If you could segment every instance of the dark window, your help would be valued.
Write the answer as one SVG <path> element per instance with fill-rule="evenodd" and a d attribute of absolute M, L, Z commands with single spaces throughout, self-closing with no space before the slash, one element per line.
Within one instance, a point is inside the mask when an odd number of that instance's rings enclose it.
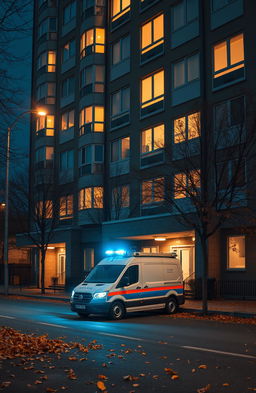
<path fill-rule="evenodd" d="M 122 287 L 131 285 L 138 282 L 138 265 L 133 265 L 128 268 L 122 277 L 117 287 Z"/>

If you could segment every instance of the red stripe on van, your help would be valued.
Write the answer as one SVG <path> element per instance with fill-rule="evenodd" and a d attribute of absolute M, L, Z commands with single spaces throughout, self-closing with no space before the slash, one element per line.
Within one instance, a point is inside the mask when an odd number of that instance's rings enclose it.
<path fill-rule="evenodd" d="M 183 289 L 183 285 L 180 285 L 176 286 L 165 286 L 148 288 L 129 290 L 125 290 L 112 292 L 108 293 L 108 296 L 120 295 L 127 294 L 138 293 L 143 292 L 158 291 L 162 290 L 179 289 Z"/>

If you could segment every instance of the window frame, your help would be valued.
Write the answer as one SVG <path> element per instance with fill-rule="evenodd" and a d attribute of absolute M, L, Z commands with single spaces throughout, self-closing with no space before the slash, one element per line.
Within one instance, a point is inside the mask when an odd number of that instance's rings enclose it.
<path fill-rule="evenodd" d="M 130 103 L 131 105 L 130 98 L 131 100 L 130 91 L 130 86 L 125 86 L 116 91 L 111 94 L 111 120 L 121 117 L 126 114 L 130 114 Z M 120 103 L 120 112 L 113 114 L 113 97 L 118 94 L 120 94 L 120 99 L 118 100 Z M 124 92 L 125 90 L 129 90 L 129 109 L 124 110 Z"/>
<path fill-rule="evenodd" d="M 48 114 L 45 116 L 39 116 L 36 120 L 36 127 L 35 132 L 36 130 L 36 135 L 44 134 L 46 136 L 54 136 L 55 126 L 55 115 L 52 115 Z M 47 124 L 48 120 L 51 116 L 53 123 L 53 127 L 48 127 Z M 40 126 L 43 125 L 43 127 Z"/>
<path fill-rule="evenodd" d="M 182 116 L 176 117 L 178 118 L 173 119 L 173 123 L 172 127 L 173 131 L 173 136 L 172 143 L 178 146 L 180 142 L 181 143 L 190 141 L 200 137 L 201 131 L 201 114 L 198 110 L 198 112 L 186 113 Z M 197 135 L 193 137 L 189 137 L 190 130 L 189 127 L 189 118 L 194 115 L 198 115 L 199 124 L 198 127 L 200 129 L 196 130 L 197 134 Z M 182 132 L 176 134 L 175 131 L 176 125 L 175 127 L 175 122 L 178 121 L 184 118 L 185 118 L 185 126 L 184 135 L 183 139 L 176 142 L 175 139 L 178 135 L 182 135 Z"/>
<path fill-rule="evenodd" d="M 74 19 L 76 18 L 77 9 L 76 5 L 76 1 L 73 1 L 69 3 L 63 8 L 63 26 L 67 25 L 69 23 Z M 68 15 L 66 15 L 65 10 L 66 11 L 68 11 Z M 66 16 L 68 17 L 66 19 L 65 15 Z"/>
<path fill-rule="evenodd" d="M 70 149 L 72 150 L 65 150 L 60 152 L 59 161 L 59 168 L 60 172 L 64 172 L 74 168 L 74 150 Z M 64 160 L 62 159 L 65 158 Z"/>
<path fill-rule="evenodd" d="M 212 79 L 213 81 L 225 75 L 227 75 L 237 70 L 242 68 L 245 69 L 245 61 L 244 32 L 241 32 L 241 33 L 227 37 L 226 39 L 219 41 L 216 43 L 212 45 Z M 231 40 L 242 35 L 243 43 L 243 60 L 240 61 L 233 64 L 231 64 L 231 46 L 230 44 Z M 227 61 L 227 66 L 219 70 L 215 71 L 215 48 L 224 43 L 225 43 L 225 49 Z M 239 78 L 234 81 L 228 83 L 234 83 L 241 79 L 242 78 Z M 226 83 L 224 83 L 224 84 L 219 87 L 221 87 L 226 85 Z"/>
<path fill-rule="evenodd" d="M 246 120 L 246 99 L 244 95 L 241 95 L 237 97 L 233 97 L 227 100 L 222 101 L 214 105 L 214 127 L 215 131 L 224 131 L 230 129 L 234 127 L 237 127 L 242 124 L 244 125 Z M 232 124 L 233 115 L 232 110 L 232 102 L 233 102 L 240 99 L 243 99 L 243 117 L 244 115 L 243 123 L 234 123 Z M 227 126 L 221 128 L 221 125 L 218 125 L 219 121 L 217 113 L 217 108 L 225 105 L 226 107 L 225 111 L 226 109 L 227 116 L 224 122 L 227 120 Z"/>
<path fill-rule="evenodd" d="M 106 39 L 105 34 L 106 36 L 105 28 L 99 27 L 94 27 L 84 31 L 81 35 L 80 40 L 80 60 L 88 55 L 95 53 L 96 54 L 104 54 L 105 52 Z M 99 30 L 104 33 L 103 34 L 103 42 L 104 43 L 98 42 L 97 35 L 97 31 Z M 90 30 L 91 31 L 93 32 L 93 42 L 87 45 L 87 41 L 89 41 L 87 34 L 89 35 Z M 86 54 L 86 50 L 91 47 L 91 49 L 87 51 L 91 53 Z"/>
<path fill-rule="evenodd" d="M 63 64 L 70 60 L 71 58 L 75 57 L 76 49 L 76 42 L 74 38 L 67 41 L 65 45 L 63 45 L 62 50 L 62 58 L 61 56 L 62 64 Z M 69 45 L 69 49 L 68 50 L 64 48 L 68 45 Z M 69 54 L 68 55 L 66 58 L 65 53 Z"/>
<path fill-rule="evenodd" d="M 244 234 L 239 234 L 241 235 L 236 234 L 234 235 L 228 235 L 227 237 L 226 248 L 227 252 L 226 269 L 228 271 L 236 272 L 235 271 L 239 272 L 240 271 L 246 271 L 246 235 Z M 231 267 L 230 264 L 230 253 L 229 248 L 230 250 L 229 241 L 232 238 L 237 238 L 235 237 L 239 238 L 243 237 L 244 239 L 244 262 L 243 267 Z"/>
<path fill-rule="evenodd" d="M 153 206 L 158 206 L 164 202 L 165 198 L 165 179 L 162 175 L 162 177 L 155 177 L 150 179 L 146 179 L 141 182 L 141 199 L 140 203 L 142 208 Z M 163 191 L 163 195 L 161 199 L 158 197 L 156 199 L 155 193 L 160 191 L 156 191 L 157 187 L 159 187 L 161 193 Z M 148 186 L 146 187 L 150 187 L 149 192 L 147 192 L 147 189 L 143 192 L 144 184 L 145 186 L 147 182 Z M 144 192 L 147 194 L 143 197 Z M 147 199 L 150 198 L 149 202 Z M 161 183 L 157 182 L 162 182 L 162 185 Z M 150 192 L 150 196 L 148 195 Z"/>
<path fill-rule="evenodd" d="M 112 0 L 111 3 L 111 21 L 114 22 L 114 21 L 119 19 L 120 17 L 124 15 L 128 12 L 130 11 L 131 7 L 131 1 L 129 0 L 129 5 L 124 8 L 123 7 L 123 2 L 126 0 Z M 120 11 L 115 14 L 114 13 L 114 8 L 113 6 L 115 1 L 120 3 L 119 4 Z"/>
<path fill-rule="evenodd" d="M 75 110 L 73 109 L 71 109 L 66 111 L 61 114 L 61 122 L 60 131 L 66 131 L 74 127 L 75 122 L 74 118 L 75 114 Z M 66 125 L 67 123 L 67 128 L 63 128 L 63 117 L 66 116 L 67 118 Z M 73 117 L 73 122 L 69 119 Z M 71 126 L 68 125 L 71 124 Z"/>
<path fill-rule="evenodd" d="M 165 97 L 165 76 L 164 69 L 161 69 L 141 79 L 141 93 L 140 108 L 142 109 L 155 104 L 156 103 L 160 101 L 164 101 Z M 157 95 L 159 96 L 155 96 L 154 92 L 155 88 L 155 76 L 160 73 L 163 73 L 163 94 Z M 147 101 L 142 101 L 143 97 L 143 81 L 148 80 L 146 79 L 152 78 L 151 87 L 151 99 L 145 100 Z"/>
<path fill-rule="evenodd" d="M 126 137 L 119 138 L 110 142 L 110 162 L 113 163 L 117 163 L 125 161 L 130 159 L 130 136 L 126 136 Z M 125 139 L 129 139 L 129 144 L 128 155 L 127 157 L 123 157 L 122 144 L 122 143 Z M 113 148 L 114 144 L 117 144 L 117 156 L 118 156 L 117 160 L 113 160 Z"/>
<path fill-rule="evenodd" d="M 68 194 L 60 197 L 59 206 L 59 220 L 71 218 L 73 217 L 74 205 L 74 199 L 73 194 Z M 64 207 L 64 214 L 62 214 L 62 211 L 63 207 Z M 63 206 L 62 207 L 62 203 L 63 201 Z"/>
<path fill-rule="evenodd" d="M 112 211 L 115 210 L 116 210 L 116 206 L 118 202 L 119 201 L 121 197 L 121 204 L 119 207 L 120 210 L 124 209 L 128 209 L 130 206 L 130 185 L 128 184 L 121 184 L 123 185 L 119 185 L 112 188 L 111 195 L 111 207 Z"/>
<path fill-rule="evenodd" d="M 164 26 L 164 13 L 159 13 L 161 14 L 156 15 L 152 18 L 141 25 L 140 34 L 140 51 L 141 55 L 162 44 L 164 44 L 165 35 Z M 163 20 L 163 36 L 154 42 L 154 31 L 155 30 L 154 25 L 155 20 L 160 17 L 162 16 Z M 142 47 L 143 37 L 143 27 L 147 25 L 147 24 L 151 24 L 151 44 L 148 45 L 144 47 Z"/>
<path fill-rule="evenodd" d="M 179 2 L 178 2 L 172 6 L 171 19 L 172 24 L 171 22 L 172 27 L 171 29 L 172 33 L 174 33 L 182 29 L 186 26 L 195 21 L 199 18 L 199 15 L 198 15 L 192 19 L 189 19 L 188 16 L 188 6 L 187 4 L 188 0 L 183 0 Z M 183 4 L 183 9 L 184 23 L 183 25 L 178 27 L 179 28 L 174 28 L 175 26 L 174 20 L 175 20 L 174 12 L 175 7 L 179 6 L 179 5 Z"/>
<path fill-rule="evenodd" d="M 157 153 L 165 148 L 165 127 L 164 123 L 161 123 L 148 128 L 142 130 L 141 133 L 140 153 L 141 156 L 151 155 Z M 154 148 L 155 144 L 155 129 L 162 126 L 163 128 L 163 146 Z M 143 151 L 143 133 L 148 132 L 146 131 L 151 131 L 151 150 L 145 151 Z M 147 146 L 146 143 L 145 146 Z"/>
<path fill-rule="evenodd" d="M 130 38 L 131 38 L 130 34 L 126 34 L 115 41 L 111 44 L 111 66 L 114 67 L 121 64 L 122 63 L 127 60 L 130 59 L 131 54 L 130 47 Z M 120 46 L 120 59 L 118 62 L 114 63 L 114 46 L 116 45 L 119 44 Z M 125 39 L 128 39 L 129 45 L 129 51 L 127 51 L 127 55 L 125 54 L 123 58 L 123 43 Z"/>
<path fill-rule="evenodd" d="M 177 90 L 181 88 L 183 88 L 191 83 L 195 82 L 200 80 L 200 53 L 198 52 L 196 52 L 179 60 L 173 63 L 173 90 Z M 198 76 L 195 78 L 190 80 L 188 79 L 189 71 L 189 67 L 188 63 L 190 58 L 197 56 L 198 60 Z M 182 63 L 184 64 L 184 71 L 183 73 L 184 83 L 181 84 L 177 86 L 175 86 L 175 66 Z"/>
<path fill-rule="evenodd" d="M 78 209 L 79 211 L 83 210 L 92 209 L 103 209 L 104 205 L 104 190 L 102 186 L 93 186 L 89 187 L 85 187 L 79 190 L 78 197 Z M 99 189 L 99 190 L 101 194 L 101 202 L 99 207 L 98 204 L 95 198 L 95 189 Z M 89 199 L 90 206 L 88 207 L 86 206 L 88 202 L 86 199 L 86 195 L 88 195 L 87 190 L 90 190 L 90 201 Z"/>
<path fill-rule="evenodd" d="M 92 91 L 89 92 L 92 93 L 104 93 L 105 87 L 105 65 L 93 64 L 83 68 L 80 72 L 80 91 L 86 90 L 86 87 L 92 85 Z M 97 67 L 101 68 L 102 70 L 103 80 L 97 80 Z M 87 71 L 89 74 L 89 69 L 91 69 L 91 81 L 90 83 L 86 83 L 87 75 Z M 99 87 L 99 91 L 97 91 L 97 87 Z"/>
<path fill-rule="evenodd" d="M 92 105 L 84 107 L 80 110 L 79 117 L 79 130 L 80 136 L 87 134 L 86 130 L 84 129 L 90 128 L 85 126 L 90 125 L 91 125 L 90 129 L 92 130 L 88 133 L 101 133 L 104 132 L 104 127 L 105 123 L 104 118 L 105 114 L 105 110 L 104 106 L 96 105 Z M 103 110 L 103 121 L 100 121 L 96 120 L 96 108 L 100 108 L 100 110 Z M 91 108 L 92 116 L 92 121 L 88 122 L 85 122 L 86 118 L 86 109 L 88 109 Z M 96 129 L 97 125 L 102 126 L 102 130 Z M 83 124 L 82 123 L 82 118 L 84 119 Z"/>

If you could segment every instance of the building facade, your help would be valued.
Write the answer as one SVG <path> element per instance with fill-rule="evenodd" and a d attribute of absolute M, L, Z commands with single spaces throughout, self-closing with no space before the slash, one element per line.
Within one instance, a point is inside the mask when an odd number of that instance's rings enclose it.
<path fill-rule="evenodd" d="M 60 284 L 71 286 L 80 281 L 84 275 L 103 255 L 105 249 L 119 247 L 148 252 L 176 252 L 181 260 L 185 280 L 200 278 L 202 274 L 200 243 L 194 227 L 179 219 L 178 205 L 184 208 L 190 196 L 181 191 L 176 179 L 183 184 L 189 180 L 180 173 L 173 178 L 177 162 L 185 159 L 180 155 L 181 145 L 192 150 L 207 128 L 212 134 L 218 126 L 229 136 L 245 118 L 249 104 L 253 106 L 256 92 L 255 67 L 256 50 L 253 45 L 256 29 L 253 18 L 256 8 L 253 1 L 237 0 L 36 0 L 34 10 L 33 75 L 32 99 L 33 107 L 43 107 L 47 112 L 47 117 L 31 120 L 31 192 L 38 196 L 38 201 L 54 199 L 58 210 L 58 219 L 49 242 L 46 261 L 46 287 L 55 276 Z M 233 284 L 222 293 L 233 296 L 256 296 L 255 289 L 242 291 L 242 286 L 248 288 L 256 278 L 256 254 L 254 233 L 228 223 L 219 227 L 209 239 L 209 277 Z M 41 196 L 46 184 L 51 186 L 52 197 Z M 224 176 L 232 176 L 232 159 Z M 241 184 L 249 177 L 244 168 Z"/>

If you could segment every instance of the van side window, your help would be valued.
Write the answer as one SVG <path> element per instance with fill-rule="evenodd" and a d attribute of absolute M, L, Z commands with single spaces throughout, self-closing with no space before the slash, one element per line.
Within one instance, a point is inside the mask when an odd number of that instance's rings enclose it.
<path fill-rule="evenodd" d="M 138 282 L 138 265 L 133 265 L 128 268 L 120 280 L 117 286 L 117 288 L 120 287 L 128 286 Z"/>

